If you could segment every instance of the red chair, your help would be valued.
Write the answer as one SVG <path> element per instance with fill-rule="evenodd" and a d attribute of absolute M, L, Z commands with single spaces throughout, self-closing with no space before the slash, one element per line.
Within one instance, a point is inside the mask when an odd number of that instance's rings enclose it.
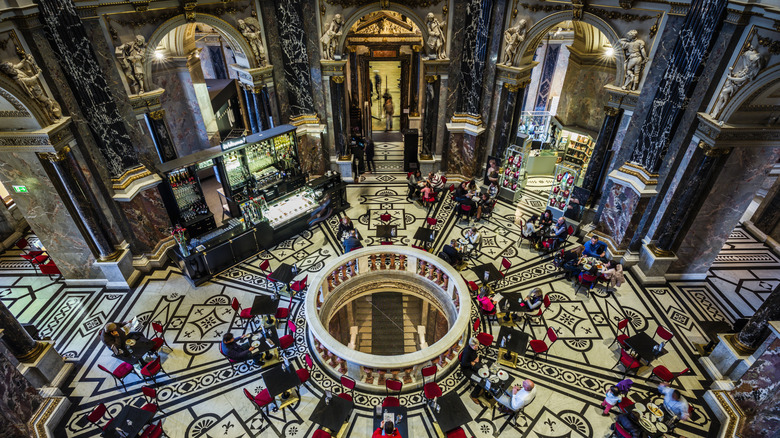
<path fill-rule="evenodd" d="M 690 370 L 690 368 L 686 368 L 682 371 L 675 373 L 670 372 L 664 365 L 660 365 L 653 368 L 652 375 L 654 375 L 666 383 L 670 383 L 677 378 L 682 375 L 687 374 Z"/>
<path fill-rule="evenodd" d="M 297 326 L 293 322 L 288 320 L 287 323 L 290 334 L 285 335 L 279 338 L 279 347 L 281 350 L 285 350 L 291 347 L 295 344 L 294 334 L 297 330 Z"/>
<path fill-rule="evenodd" d="M 411 245 L 412 248 L 419 249 L 427 252 L 427 249 L 423 247 L 416 245 Z"/>
<path fill-rule="evenodd" d="M 674 336 L 674 334 L 669 331 L 664 327 L 659 325 L 656 330 L 656 331 L 653 337 L 658 336 L 662 339 L 667 342 L 671 340 Z"/>
<path fill-rule="evenodd" d="M 270 261 L 268 260 L 263 260 L 259 266 L 260 271 L 265 274 L 266 278 L 273 272 L 270 268 Z"/>
<path fill-rule="evenodd" d="M 165 344 L 165 340 L 163 338 L 159 337 L 154 337 L 154 338 L 150 340 L 153 342 L 153 346 L 150 352 L 157 353 L 161 347 Z"/>
<path fill-rule="evenodd" d="M 165 374 L 170 377 L 164 370 L 161 365 L 160 357 L 158 357 L 152 361 L 146 364 L 141 370 L 141 374 L 144 379 L 148 377 L 151 378 L 156 384 L 156 375 L 161 372 Z"/>
<path fill-rule="evenodd" d="M 290 297 L 290 300 L 287 307 L 278 307 L 275 316 L 277 323 L 281 320 L 287 320 L 289 319 L 290 309 L 292 302 L 292 297 Z"/>
<path fill-rule="evenodd" d="M 622 413 L 626 413 L 627 412 L 629 407 L 633 406 L 635 404 L 628 396 L 624 396 L 618 403 L 617 406 Z"/>
<path fill-rule="evenodd" d="M 252 324 L 254 318 L 251 314 L 251 308 L 242 308 L 238 302 L 237 298 L 233 298 L 231 305 L 236 314 L 241 321 L 244 325 L 244 334 L 247 330 Z"/>
<path fill-rule="evenodd" d="M 386 379 L 386 396 L 382 403 L 382 407 L 396 407 L 400 406 L 400 393 L 404 383 L 398 380 L 390 378 L 391 379 Z M 394 391 L 397 396 L 389 396 L 390 391 Z"/>
<path fill-rule="evenodd" d="M 392 217 L 389 213 L 386 212 L 386 213 L 380 215 L 380 220 L 385 223 L 389 223 Z"/>
<path fill-rule="evenodd" d="M 290 286 L 291 290 L 297 293 L 299 293 L 305 290 L 308 286 L 307 282 L 308 280 L 308 275 L 307 275 L 301 280 L 297 280 L 293 282 Z"/>
<path fill-rule="evenodd" d="M 33 267 L 37 274 L 38 267 L 46 262 L 49 258 L 49 256 L 45 254 L 41 254 L 36 256 L 34 256 L 27 254 L 21 254 L 20 257 L 28 261 Z M 32 251 L 35 252 L 41 252 L 39 251 Z"/>
<path fill-rule="evenodd" d="M 165 341 L 164 334 L 164 328 L 161 322 L 157 321 L 158 322 L 152 322 L 151 325 L 154 335 L 162 339 L 164 343 L 165 346 L 172 350 L 172 349 L 167 343 L 167 341 Z"/>
<path fill-rule="evenodd" d="M 617 323 L 617 329 L 618 332 L 616 337 L 612 344 L 609 345 L 610 348 L 616 342 L 620 344 L 622 348 L 627 349 L 629 348 L 625 342 L 629 337 L 628 333 L 629 319 L 625 318 Z"/>
<path fill-rule="evenodd" d="M 331 438 L 331 434 L 321 429 L 317 429 L 314 433 L 311 438 Z"/>
<path fill-rule="evenodd" d="M 341 384 L 342 388 L 342 392 L 337 396 L 343 399 L 349 401 L 353 401 L 354 389 L 356 384 L 355 380 L 347 376 L 342 375 L 340 379 Z M 345 389 L 350 389 L 351 395 L 346 393 Z"/>
<path fill-rule="evenodd" d="M 455 202 L 454 201 L 454 197 L 453 193 L 455 190 L 456 189 L 455 184 L 451 185 L 450 185 L 448 189 L 451 199 L 451 201 Z"/>
<path fill-rule="evenodd" d="M 464 215 L 468 218 L 467 219 L 471 217 L 472 213 L 472 207 L 469 205 L 460 204 L 456 212 L 456 216 L 458 217 L 458 220 L 462 220 Z"/>
<path fill-rule="evenodd" d="M 534 361 L 539 353 L 545 353 L 545 360 L 549 351 L 553 344 L 557 341 L 558 337 L 553 328 L 549 327 L 546 334 L 544 339 L 540 340 L 534 339 L 529 341 L 529 345 L 532 349 L 534 353 Z M 544 341 L 549 338 L 550 343 L 549 345 Z"/>
<path fill-rule="evenodd" d="M 159 402 L 157 396 L 157 391 L 153 388 L 149 386 L 143 386 L 141 389 L 146 403 L 140 409 L 150 412 L 154 414 L 158 411 L 165 413 L 159 407 Z"/>
<path fill-rule="evenodd" d="M 127 391 L 126 387 L 124 383 L 124 378 L 135 371 L 131 364 L 124 362 L 120 364 L 112 371 L 108 370 L 107 368 L 102 365 L 98 364 L 98 368 L 104 371 L 112 376 L 116 385 L 117 381 L 121 383 L 126 393 Z"/>
<path fill-rule="evenodd" d="M 385 241 L 381 241 L 380 244 L 383 245 L 393 245 L 393 242 Z"/>
<path fill-rule="evenodd" d="M 596 283 L 597 283 L 598 277 L 590 274 L 586 272 L 581 272 L 577 278 L 577 284 L 578 282 L 577 288 L 575 291 L 575 295 L 577 294 L 580 288 L 584 286 L 586 288 L 586 292 L 589 296 L 589 291 L 592 290 Z"/>
<path fill-rule="evenodd" d="M 305 368 L 296 369 L 296 373 L 300 381 L 301 385 L 305 384 L 309 379 L 311 375 L 311 371 L 313 368 L 313 361 L 307 352 L 304 357 Z"/>
<path fill-rule="evenodd" d="M 458 427 L 458 428 L 451 431 L 447 432 L 446 437 L 449 438 L 468 438 L 466 433 L 465 432 L 462 428 L 463 427 Z"/>
<path fill-rule="evenodd" d="M 32 257 L 37 257 L 45 253 L 44 251 L 38 250 L 31 250 L 32 246 L 28 243 L 30 242 L 25 238 L 20 238 L 15 244 L 18 248 L 24 251 L 25 255 Z"/>
<path fill-rule="evenodd" d="M 429 402 L 434 399 L 442 396 L 442 391 L 440 387 L 436 382 L 437 365 L 432 365 L 422 369 L 421 372 L 423 379 L 423 394 L 427 402 Z M 427 382 L 428 377 L 430 377 L 433 376 L 432 380 L 429 382 Z"/>
<path fill-rule="evenodd" d="M 434 194 L 433 196 L 429 197 L 423 197 L 422 202 L 422 204 L 428 208 L 430 210 L 434 206 L 437 201 L 437 200 Z"/>
<path fill-rule="evenodd" d="M 271 397 L 269 390 L 265 389 L 255 396 L 252 396 L 248 390 L 244 388 L 243 390 L 244 394 L 253 404 L 256 408 L 258 410 L 265 408 L 267 415 L 268 413 L 268 406 L 274 402 L 273 396 Z"/>
<path fill-rule="evenodd" d="M 432 227 L 437 225 L 438 221 L 436 218 L 431 217 L 427 217 L 426 220 L 427 225 L 431 226 Z"/>
<path fill-rule="evenodd" d="M 470 293 L 474 298 L 479 291 L 479 287 L 476 282 L 472 281 L 467 281 L 467 283 Z"/>
<path fill-rule="evenodd" d="M 504 277 L 508 270 L 512 265 L 511 261 L 505 257 L 503 257 L 501 265 L 501 269 L 499 269 L 499 273 L 501 274 L 502 278 Z"/>
<path fill-rule="evenodd" d="M 91 423 L 103 430 L 106 430 L 110 424 L 114 421 L 114 417 L 109 414 L 108 415 L 111 419 L 103 426 L 98 425 L 101 419 L 107 414 L 107 410 L 106 406 L 101 402 L 99 405 L 95 407 L 91 413 L 86 415 L 87 420 Z"/>
<path fill-rule="evenodd" d="M 475 335 L 479 343 L 486 348 L 492 345 L 494 339 L 493 335 L 479 331 L 481 324 L 480 318 L 477 318 L 473 325 L 473 330 L 476 334 Z"/>
<path fill-rule="evenodd" d="M 151 424 L 147 426 L 142 433 L 140 437 L 143 438 L 159 438 L 164 435 L 163 430 L 161 426 L 161 420 L 156 424 Z"/>
<path fill-rule="evenodd" d="M 62 275 L 60 271 L 56 265 L 50 258 L 47 263 L 39 264 L 38 267 L 43 275 L 47 275 L 52 280 L 54 280 L 53 276 L 57 276 L 61 277 Z"/>
<path fill-rule="evenodd" d="M 618 366 L 622 364 L 625 368 L 624 377 L 630 370 L 637 370 L 641 366 L 639 360 L 630 354 L 624 349 L 621 348 L 621 353 L 619 361 L 612 367 L 613 369 Z"/>

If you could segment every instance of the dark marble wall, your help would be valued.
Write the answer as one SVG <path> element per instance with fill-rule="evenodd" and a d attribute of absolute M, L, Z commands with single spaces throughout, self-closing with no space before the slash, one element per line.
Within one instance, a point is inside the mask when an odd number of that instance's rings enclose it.
<path fill-rule="evenodd" d="M 317 20 L 314 18 L 319 12 L 319 1 L 315 0 L 289 0 L 300 2 L 303 21 L 303 28 L 305 32 L 306 42 L 306 53 L 308 61 L 307 68 L 311 78 L 311 93 L 314 105 L 314 110 L 322 119 L 326 113 L 325 85 L 321 71 L 320 56 L 320 45 L 321 31 L 317 24 Z M 326 153 L 323 159 L 328 160 L 329 158 Z M 342 29 L 343 32 L 347 32 L 347 29 Z M 327 142 L 327 137 L 322 139 Z"/>
<path fill-rule="evenodd" d="M 768 190 L 764 200 L 758 208 L 751 219 L 757 228 L 772 238 L 776 241 L 780 241 L 780 179 L 779 177 Z"/>
<path fill-rule="evenodd" d="M 0 422 L 3 426 L 0 430 L 0 438 L 21 438 L 33 436 L 33 431 L 29 429 L 27 424 L 44 401 L 38 392 L 4 355 L 0 353 Z"/>
<path fill-rule="evenodd" d="M 186 66 L 182 65 L 165 69 L 161 68 L 153 71 L 153 82 L 158 86 L 165 89 L 160 99 L 162 107 L 165 111 L 166 120 L 176 151 L 180 157 L 211 147 L 204 121 L 196 96 L 194 86 L 189 72 Z"/>
<path fill-rule="evenodd" d="M 461 93 L 458 99 L 458 111 L 474 115 L 481 114 L 481 104 L 483 74 L 486 64 L 492 7 L 492 0 L 468 0 L 466 7 L 466 17 L 460 67 L 461 72 L 460 81 L 460 89 Z"/>
<path fill-rule="evenodd" d="M 479 137 L 467 132 L 463 133 L 456 132 L 449 135 L 449 152 L 452 153 L 450 162 L 448 164 L 447 172 L 460 174 L 468 178 L 475 176 L 475 167 L 476 159 L 475 154 Z"/>
<path fill-rule="evenodd" d="M 280 123 L 288 123 L 291 115 L 284 69 L 282 68 L 284 61 L 280 36 L 280 31 L 276 17 L 276 7 L 273 2 L 265 1 L 260 1 L 260 6 L 263 19 L 264 32 L 266 39 L 265 41 L 268 52 L 269 63 L 274 65 L 273 74 L 276 99 L 279 106 Z"/>
<path fill-rule="evenodd" d="M 312 93 L 312 79 L 310 71 L 309 57 L 307 51 L 308 40 L 304 27 L 304 17 L 302 9 L 303 0 L 279 0 L 275 2 L 274 11 L 278 32 L 278 41 L 281 61 L 277 66 L 283 68 L 290 115 L 295 116 L 315 113 L 315 105 Z"/>
<path fill-rule="evenodd" d="M 780 148 L 734 148 L 729 157 L 684 237 L 676 254 L 678 258 L 669 268 L 669 273 L 706 273 L 728 237 L 753 199 L 757 188 L 761 186 L 771 168 L 780 158 Z"/>
<path fill-rule="evenodd" d="M 560 100 L 557 112 L 564 126 L 575 126 L 595 132 L 600 130 L 604 117 L 604 106 L 609 102 L 609 96 L 602 87 L 615 81 L 615 72 L 614 67 L 602 67 L 594 65 L 583 65 L 576 62 L 572 56 L 569 61 L 563 86 L 560 93 Z"/>
<path fill-rule="evenodd" d="M 170 236 L 169 230 L 172 226 L 168 214 L 150 214 L 150 212 L 165 211 L 165 208 L 161 198 L 159 192 L 155 187 L 141 192 L 129 202 L 124 202 L 119 204 L 127 219 L 129 225 L 136 233 L 136 237 L 144 252 L 149 252 L 153 250 L 160 241 Z"/>
<path fill-rule="evenodd" d="M 450 149 L 449 134 L 444 125 L 449 122 L 456 111 L 460 87 L 462 49 L 465 35 L 466 13 L 467 2 L 455 2 L 452 8 L 451 19 L 448 23 L 449 33 L 449 47 L 448 57 L 450 61 L 446 79 L 441 80 L 440 98 L 446 105 L 439 105 L 439 117 L 438 124 L 439 128 L 436 138 L 436 143 L 442 154 L 442 168 L 451 173 L 457 172 L 450 166 L 450 162 L 457 158 Z"/>
<path fill-rule="evenodd" d="M 60 197 L 52 181 L 35 153 L 31 152 L 3 152 L 3 159 L 0 163 L 0 179 L 8 184 L 25 185 L 29 191 L 25 194 L 17 194 L 14 199 L 34 233 L 38 236 L 44 246 L 65 277 L 69 279 L 102 278 L 102 272 L 94 265 L 95 257 L 73 218 Z"/>
<path fill-rule="evenodd" d="M 612 237 L 613 241 L 620 246 L 624 242 L 632 237 L 636 231 L 636 222 L 632 220 L 634 213 L 643 211 L 647 204 L 649 198 L 640 198 L 639 194 L 629 185 L 625 183 L 617 183 L 613 182 L 608 188 L 608 192 L 604 193 L 603 207 L 599 214 L 599 221 L 596 228 L 599 232 Z"/>
<path fill-rule="evenodd" d="M 776 376 L 780 376 L 780 339 L 774 337 L 766 351 L 762 354 L 740 379 L 735 388 L 731 393 L 734 399 L 747 417 L 744 421 L 740 436 L 749 437 L 770 437 L 780 429 L 780 382 Z"/>

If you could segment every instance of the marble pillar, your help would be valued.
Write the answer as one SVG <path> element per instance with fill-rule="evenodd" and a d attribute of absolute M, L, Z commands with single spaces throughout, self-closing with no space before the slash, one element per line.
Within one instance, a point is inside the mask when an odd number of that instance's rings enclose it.
<path fill-rule="evenodd" d="M 274 122 L 273 111 L 271 103 L 270 94 L 267 86 L 263 86 L 255 96 L 255 97 L 261 118 L 262 125 L 264 130 L 273 128 L 276 124 Z"/>
<path fill-rule="evenodd" d="M 410 110 L 409 117 L 419 117 L 420 115 L 419 111 L 420 105 L 419 99 L 420 91 L 421 52 L 422 47 L 418 45 L 412 45 L 412 51 L 413 49 L 411 64 L 411 70 L 409 87 L 410 87 Z"/>
<path fill-rule="evenodd" d="M 58 154 L 45 154 L 44 157 L 51 165 L 59 179 L 60 185 L 71 201 L 71 205 L 79 220 L 81 226 L 100 259 L 109 259 L 116 256 L 118 252 L 115 248 L 115 242 L 112 235 L 104 226 L 107 222 L 97 207 L 97 203 L 94 195 L 87 184 L 83 173 L 71 151 L 70 147 L 66 146 Z"/>
<path fill-rule="evenodd" d="M 510 145 L 513 137 L 512 129 L 516 107 L 518 100 L 518 96 L 521 95 L 525 84 L 514 84 L 505 82 L 501 88 L 498 106 L 499 112 L 496 116 L 495 135 L 492 155 L 502 157 L 506 148 Z"/>
<path fill-rule="evenodd" d="M 350 108 L 360 108 L 359 98 L 360 96 L 358 74 L 358 62 L 357 47 L 353 46 L 347 46 L 348 51 L 349 77 L 349 96 Z M 359 126 L 358 121 L 350 121 L 350 127 Z"/>
<path fill-rule="evenodd" d="M 26 331 L 21 324 L 4 304 L 0 300 L 0 328 L 3 334 L 2 341 L 8 348 L 11 354 L 20 362 L 32 362 L 44 351 L 45 343 L 34 340 Z"/>
<path fill-rule="evenodd" d="M 739 380 L 730 394 L 744 415 L 741 422 L 742 427 L 735 436 L 750 437 L 766 437 L 773 436 L 773 429 L 776 433 L 780 428 L 780 382 L 777 377 L 780 373 L 780 339 L 777 334 L 777 329 L 773 328 L 772 333 L 767 341 L 769 344 L 764 351 L 756 360 Z M 777 327 L 777 321 L 773 325 Z"/>
<path fill-rule="evenodd" d="M 304 28 L 304 19 L 300 0 L 280 0 L 275 3 L 276 24 L 278 28 L 281 48 L 282 62 L 289 106 L 291 116 L 298 116 L 306 114 L 315 114 L 315 106 L 312 93 L 312 82 L 309 64 L 309 58 L 306 44 L 307 40 Z"/>
<path fill-rule="evenodd" d="M 260 131 L 258 123 L 257 115 L 256 110 L 254 103 L 253 93 L 246 87 L 242 87 L 243 93 L 243 101 L 245 105 L 246 113 L 247 117 L 249 121 L 251 133 L 256 133 Z"/>
<path fill-rule="evenodd" d="M 764 199 L 755 212 L 751 219 L 755 227 L 769 237 L 776 241 L 780 241 L 780 179 L 779 177 L 768 191 Z"/>
<path fill-rule="evenodd" d="M 766 338 L 770 331 L 768 324 L 771 321 L 776 321 L 780 320 L 780 286 L 778 286 L 772 292 L 764 301 L 747 323 L 735 337 L 735 346 L 747 352 L 754 351 Z"/>
<path fill-rule="evenodd" d="M 469 0 L 467 8 L 466 26 L 464 30 L 463 50 L 460 67 L 460 95 L 458 99 L 458 112 L 473 115 L 481 115 L 481 99 L 483 79 L 487 58 L 490 19 L 492 10 L 492 0 Z"/>
<path fill-rule="evenodd" d="M 251 91 L 251 96 L 259 130 L 266 130 L 271 128 L 270 117 L 267 106 L 264 101 L 263 97 L 264 93 L 263 94 L 264 87 L 254 87 Z"/>
<path fill-rule="evenodd" d="M 175 147 L 165 120 L 165 110 L 162 109 L 150 112 L 144 115 L 150 131 L 151 136 L 158 152 L 161 162 L 166 162 L 178 158 Z"/>
<path fill-rule="evenodd" d="M 439 96 L 440 81 L 438 75 L 430 75 L 425 77 L 425 103 L 423 111 L 423 122 L 421 155 L 428 157 L 432 157 L 436 138 L 436 130 L 438 118 Z"/>
<path fill-rule="evenodd" d="M 612 148 L 612 144 L 616 136 L 623 111 L 618 108 L 607 106 L 604 109 L 604 119 L 596 141 L 586 173 L 584 177 L 582 187 L 591 192 L 591 199 L 593 198 L 593 194 L 601 184 L 606 173 L 607 157 Z"/>
<path fill-rule="evenodd" d="M 3 426 L 0 435 L 5 438 L 22 438 L 36 436 L 34 431 L 30 429 L 29 422 L 44 402 L 37 389 L 19 372 L 14 364 L 2 354 L 0 354 L 0 422 Z M 7 340 L 7 336 L 3 336 L 3 340 Z"/>
<path fill-rule="evenodd" d="M 338 157 L 343 157 L 347 155 L 347 134 L 345 95 L 345 76 L 330 76 L 330 95 L 332 107 L 332 117 L 334 145 L 335 152 Z"/>

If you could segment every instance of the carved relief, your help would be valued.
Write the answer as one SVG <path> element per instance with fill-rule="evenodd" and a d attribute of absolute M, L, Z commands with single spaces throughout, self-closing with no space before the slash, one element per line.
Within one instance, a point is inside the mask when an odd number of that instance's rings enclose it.
<path fill-rule="evenodd" d="M 520 19 L 516 25 L 507 29 L 504 33 L 504 42 L 505 46 L 501 63 L 509 66 L 514 65 L 514 59 L 519 47 L 524 41 L 526 37 L 527 27 L 527 21 L 524 19 Z"/>
<path fill-rule="evenodd" d="M 44 92 L 39 79 L 41 72 L 32 55 L 19 50 L 16 50 L 23 60 L 16 64 L 9 62 L 0 63 L 0 70 L 11 79 L 41 108 L 48 118 L 50 123 L 54 123 L 62 118 L 61 106 Z"/>
<path fill-rule="evenodd" d="M 124 74 L 126 78 L 132 94 L 139 94 L 146 91 L 145 84 L 144 64 L 146 59 L 146 45 L 145 38 L 141 35 L 136 35 L 133 41 L 122 44 L 115 49 L 115 54 L 120 63 Z"/>
<path fill-rule="evenodd" d="M 759 52 L 748 42 L 745 50 L 737 61 L 735 66 L 738 70 L 734 71 L 734 67 L 730 67 L 726 76 L 726 80 L 715 104 L 710 114 L 713 118 L 717 118 L 727 103 L 738 90 L 748 82 L 757 76 L 763 65 L 763 59 Z"/>
<path fill-rule="evenodd" d="M 246 17 L 248 18 L 238 20 L 238 29 L 248 42 L 255 57 L 260 67 L 265 67 L 267 64 L 267 59 L 265 50 L 262 41 L 262 36 L 261 27 L 258 20 L 254 17 Z"/>
<path fill-rule="evenodd" d="M 446 59 L 446 47 L 445 34 L 442 23 L 436 19 L 433 13 L 428 13 L 426 17 L 426 23 L 428 30 L 428 39 L 426 43 L 429 51 L 429 58 L 434 59 Z"/>
<path fill-rule="evenodd" d="M 322 36 L 320 40 L 322 47 L 323 55 L 323 59 L 332 60 L 335 52 L 336 41 L 338 37 L 342 35 L 342 28 L 344 24 L 344 20 L 340 14 L 335 14 L 328 27 Z"/>
<path fill-rule="evenodd" d="M 627 32 L 626 37 L 620 39 L 619 42 L 624 53 L 624 82 L 621 88 L 625 90 L 637 90 L 641 79 L 643 70 L 648 60 L 645 49 L 645 42 L 637 37 L 638 33 L 635 29 Z"/>

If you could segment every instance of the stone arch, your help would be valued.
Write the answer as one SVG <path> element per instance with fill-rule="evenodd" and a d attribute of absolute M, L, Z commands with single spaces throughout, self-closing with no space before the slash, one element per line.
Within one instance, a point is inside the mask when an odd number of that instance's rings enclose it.
<path fill-rule="evenodd" d="M 561 11 L 549 15 L 536 23 L 528 30 L 526 39 L 519 49 L 521 55 L 520 66 L 531 63 L 534 52 L 546 34 L 557 24 L 561 22 L 571 20 L 571 11 Z M 620 36 L 607 22 L 595 15 L 585 12 L 582 17 L 581 21 L 594 27 L 604 34 L 614 49 L 616 76 L 615 85 L 619 86 L 622 85 L 624 74 L 624 58 L 623 51 L 618 49 Z"/>
<path fill-rule="evenodd" d="M 391 3 L 385 7 L 380 7 L 379 3 L 373 3 L 357 10 L 346 20 L 342 29 L 342 34 L 339 38 L 336 50 L 335 55 L 342 56 L 345 48 L 349 29 L 351 29 L 352 25 L 364 16 L 370 13 L 386 10 L 397 12 L 409 18 L 420 29 L 422 37 L 423 43 L 428 39 L 427 28 L 424 22 L 410 9 L 404 6 L 399 5 L 395 3 Z"/>
<path fill-rule="evenodd" d="M 247 68 L 258 68 L 259 66 L 253 55 L 247 55 L 253 53 L 247 41 L 237 29 L 227 22 L 213 15 L 197 13 L 195 22 L 209 25 L 219 32 L 226 39 L 236 55 L 237 64 L 242 67 Z M 152 68 L 155 61 L 154 53 L 156 48 L 164 37 L 170 32 L 180 26 L 192 23 L 186 20 L 185 15 L 179 15 L 161 23 L 147 40 L 146 59 L 146 63 L 144 67 L 146 78 L 152 78 Z"/>
<path fill-rule="evenodd" d="M 780 63 L 763 71 L 753 80 L 734 94 L 716 119 L 728 122 L 733 117 L 738 114 L 740 109 L 745 103 L 750 103 L 770 88 L 774 88 L 776 93 L 780 88 Z M 717 101 L 718 95 L 722 87 L 722 83 L 711 104 L 710 111 Z"/>
<path fill-rule="evenodd" d="M 0 75 L 0 132 L 7 132 L 34 131 L 42 129 L 50 124 L 49 119 L 45 112 L 27 96 L 25 92 L 15 83 L 4 75 Z"/>

